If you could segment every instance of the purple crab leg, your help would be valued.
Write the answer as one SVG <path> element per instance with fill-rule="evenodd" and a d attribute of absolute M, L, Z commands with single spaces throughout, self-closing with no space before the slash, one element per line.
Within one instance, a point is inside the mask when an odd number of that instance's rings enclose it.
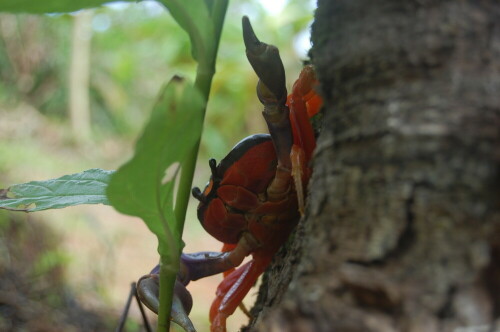
<path fill-rule="evenodd" d="M 197 252 L 199 253 L 183 254 L 181 256 L 181 271 L 180 276 L 183 283 L 186 284 L 190 281 L 217 274 L 228 270 L 235 266 L 229 261 L 230 252 Z"/>
<path fill-rule="evenodd" d="M 224 272 L 241 264 L 244 258 L 260 245 L 254 237 L 249 233 L 243 233 L 238 243 L 232 251 L 224 252 L 204 252 L 189 254 L 182 254 L 181 259 L 180 270 L 177 277 L 174 289 L 174 295 L 171 313 L 171 319 L 182 327 L 187 331 L 195 331 L 188 316 L 192 306 L 192 298 L 185 286 L 192 280 L 197 280 L 204 277 Z M 137 284 L 137 293 L 141 301 L 151 310 L 157 314 L 159 306 L 159 275 L 160 267 L 158 265 L 153 268 L 149 274 L 140 278 Z"/>
<path fill-rule="evenodd" d="M 174 295 L 172 300 L 171 315 L 171 320 L 178 324 L 187 332 L 195 332 L 194 326 L 188 316 L 192 306 L 192 298 L 185 286 L 192 280 L 196 280 L 206 276 L 217 274 L 225 271 L 235 266 L 230 263 L 230 258 L 231 252 L 202 252 L 191 254 L 181 254 L 181 268 L 177 277 L 174 288 Z M 137 293 L 142 303 L 155 313 L 158 313 L 159 305 L 159 264 L 148 274 L 140 278 L 137 284 Z"/>
<path fill-rule="evenodd" d="M 226 252 L 201 252 L 181 255 L 181 265 L 178 277 L 183 284 L 187 285 L 191 280 L 195 280 L 224 272 L 241 264 L 244 258 L 250 254 L 254 250 L 260 246 L 260 243 L 256 240 L 254 236 L 249 233 L 245 232 L 241 236 L 237 244 L 233 250 Z"/>
<path fill-rule="evenodd" d="M 172 300 L 171 316 L 171 320 L 183 328 L 186 332 L 196 332 L 196 330 L 188 316 L 188 315 L 191 310 L 193 302 L 190 294 L 182 283 L 177 280 L 174 287 L 174 296 Z M 142 302 L 151 310 L 156 313 L 158 313 L 159 305 L 159 274 L 150 274 L 142 277 L 137 284 L 137 293 Z"/>
<path fill-rule="evenodd" d="M 181 263 L 180 270 L 177 276 L 177 281 L 181 283 L 185 286 L 191 281 L 197 280 L 209 276 L 224 272 L 238 265 L 242 262 L 238 260 L 235 261 L 231 259 L 234 255 L 233 252 L 196 252 L 198 253 L 181 254 Z M 140 280 L 147 278 L 158 278 L 159 272 L 159 264 L 152 269 L 149 275 L 143 276 Z M 241 260 L 245 257 L 243 256 Z"/>

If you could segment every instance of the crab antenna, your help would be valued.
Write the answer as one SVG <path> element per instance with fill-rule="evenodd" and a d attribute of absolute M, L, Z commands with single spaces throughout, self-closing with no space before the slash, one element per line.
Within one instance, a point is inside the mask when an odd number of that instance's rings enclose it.
<path fill-rule="evenodd" d="M 275 46 L 264 43 L 259 40 L 255 34 L 249 19 L 247 16 L 243 16 L 242 20 L 243 36 L 246 49 L 247 58 L 260 80 L 259 84 L 265 85 L 265 88 L 262 87 L 258 88 L 259 98 L 264 103 L 264 99 L 272 98 L 277 104 L 284 104 L 287 96 L 284 67 L 279 54 L 279 50 Z M 271 97 L 266 95 L 271 93 Z"/>

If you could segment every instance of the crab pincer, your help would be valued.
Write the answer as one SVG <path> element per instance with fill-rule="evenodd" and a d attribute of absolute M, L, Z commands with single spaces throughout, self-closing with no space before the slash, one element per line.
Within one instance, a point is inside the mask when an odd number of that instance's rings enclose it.
<path fill-rule="evenodd" d="M 316 114 L 321 106 L 321 98 L 313 91 L 318 83 L 312 66 L 306 66 L 302 71 L 299 78 L 295 83 L 290 96 L 286 97 L 285 74 L 279 51 L 275 46 L 261 42 L 255 34 L 248 18 L 244 16 L 242 22 L 244 39 L 247 57 L 259 79 L 257 86 L 257 96 L 264 107 L 263 114 L 273 141 L 278 159 L 276 176 L 272 183 L 267 190 L 270 200 L 282 198 L 285 193 L 291 177 L 293 179 L 297 195 L 299 212 L 303 215 L 305 203 L 304 193 L 310 173 L 308 162 L 311 160 L 315 144 L 314 131 L 308 119 Z"/>
<path fill-rule="evenodd" d="M 289 110 L 286 106 L 287 94 L 284 67 L 277 48 L 273 45 L 269 45 L 260 41 L 255 34 L 248 17 L 244 16 L 242 20 L 243 33 L 243 37 L 246 49 L 246 55 L 249 62 L 259 78 L 257 85 L 257 95 L 264 108 L 262 113 L 266 121 L 276 152 L 278 160 L 278 169 L 282 169 L 286 171 L 291 169 L 290 154 L 293 138 L 289 116 Z"/>

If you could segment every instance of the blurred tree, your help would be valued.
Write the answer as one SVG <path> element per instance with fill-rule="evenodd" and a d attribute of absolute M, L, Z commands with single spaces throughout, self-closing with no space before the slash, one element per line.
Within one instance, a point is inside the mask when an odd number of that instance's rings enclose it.
<path fill-rule="evenodd" d="M 0 100 L 12 105 L 21 102 L 30 104 L 43 113 L 52 115 L 65 113 L 65 82 L 63 78 L 66 72 L 65 65 L 68 53 L 66 48 L 67 44 L 64 39 L 64 30 L 67 26 L 67 20 L 63 17 L 46 18 L 32 15 L 15 15 L 1 14 L 0 19 Z"/>
<path fill-rule="evenodd" d="M 79 12 L 74 17 L 71 54 L 69 85 L 69 110 L 71 126 L 75 139 L 80 142 L 88 141 L 90 137 L 91 133 L 90 104 L 89 97 L 90 59 L 91 47 L 91 39 L 92 33 L 91 28 L 92 12 L 89 10 Z"/>

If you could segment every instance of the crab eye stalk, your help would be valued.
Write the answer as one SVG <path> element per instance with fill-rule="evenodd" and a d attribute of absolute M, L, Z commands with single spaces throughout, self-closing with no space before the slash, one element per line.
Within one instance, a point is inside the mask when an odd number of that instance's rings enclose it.
<path fill-rule="evenodd" d="M 199 200 L 200 202 L 205 203 L 207 202 L 206 196 L 201 192 L 200 188 L 196 187 L 192 188 L 192 193 L 193 197 Z"/>
<path fill-rule="evenodd" d="M 209 159 L 209 166 L 211 170 L 213 180 L 214 179 L 217 177 L 217 163 L 215 159 L 214 158 L 210 158 L 212 159 Z"/>

